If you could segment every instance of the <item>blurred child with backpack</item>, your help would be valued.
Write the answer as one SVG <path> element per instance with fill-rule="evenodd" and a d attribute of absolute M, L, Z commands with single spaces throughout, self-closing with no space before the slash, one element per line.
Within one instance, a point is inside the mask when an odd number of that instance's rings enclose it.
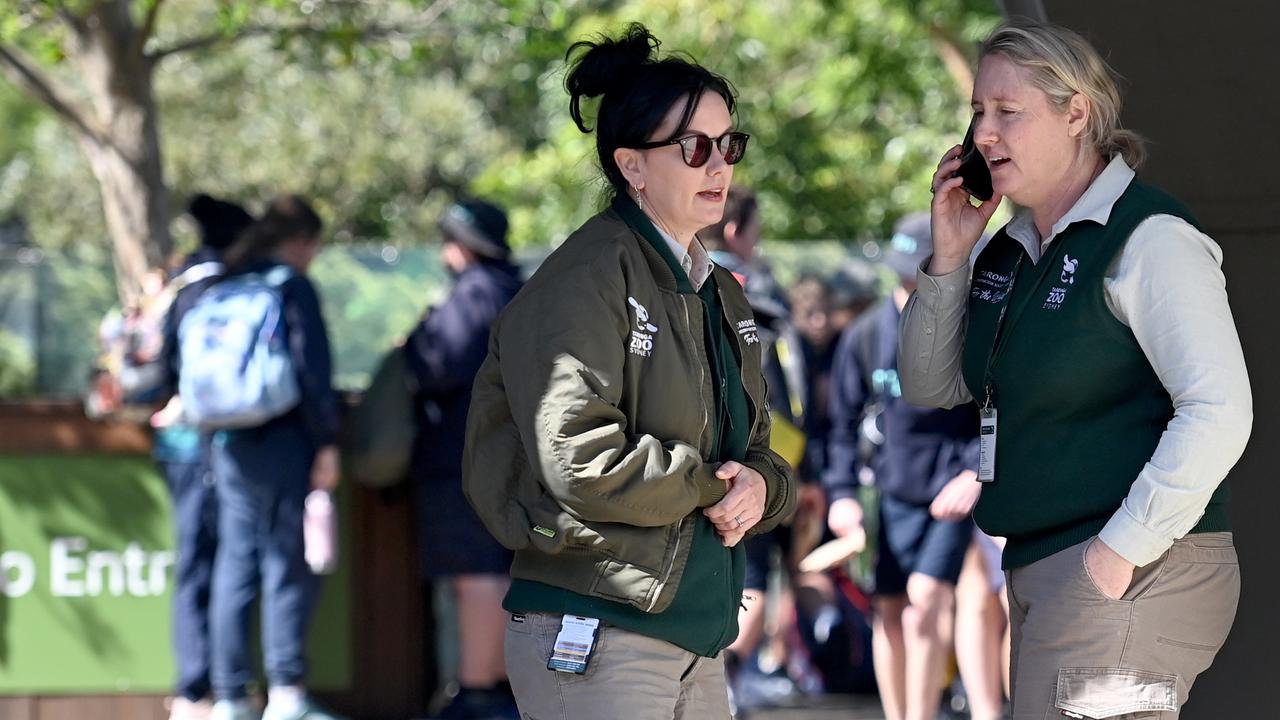
<path fill-rule="evenodd" d="M 218 701 L 211 716 L 216 720 L 258 720 L 247 697 L 247 685 L 255 676 L 249 654 L 250 610 L 261 593 L 262 644 L 269 687 L 264 720 L 330 720 L 333 716 L 318 709 L 306 692 L 305 636 L 316 594 L 316 583 L 304 556 L 303 521 L 306 498 L 312 489 L 332 491 L 338 485 L 337 402 L 331 383 L 330 349 L 316 290 L 305 274 L 320 249 L 322 220 L 302 197 L 284 195 L 271 202 L 264 214 L 224 255 L 229 273 L 201 297 L 179 326 L 182 370 L 179 387 L 185 416 L 214 431 L 212 463 L 220 507 L 218 556 L 215 563 L 211 607 L 213 685 Z"/>
<path fill-rule="evenodd" d="M 211 710 L 209 622 L 210 590 L 217 544 L 217 499 L 210 466 L 211 435 L 182 420 L 179 403 L 174 396 L 164 410 L 152 414 L 155 460 L 164 473 L 171 493 L 177 542 L 172 627 L 173 644 L 178 674 L 176 693 L 170 704 L 170 720 L 203 720 Z M 166 285 L 165 312 L 160 328 L 161 344 L 155 360 L 160 371 L 161 392 L 152 402 L 175 394 L 180 370 L 178 352 L 178 325 L 197 300 L 224 272 L 221 255 L 254 219 L 240 206 L 201 194 L 192 199 L 188 212 L 200 228 L 201 246 L 185 259 L 176 276 Z"/>

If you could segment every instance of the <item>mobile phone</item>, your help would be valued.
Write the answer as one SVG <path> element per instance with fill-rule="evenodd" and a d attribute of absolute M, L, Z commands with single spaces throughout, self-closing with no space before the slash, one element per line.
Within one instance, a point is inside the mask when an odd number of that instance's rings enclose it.
<path fill-rule="evenodd" d="M 992 179 L 986 161 L 978 151 L 974 141 L 974 133 L 977 120 L 976 114 L 971 122 L 963 142 L 960 156 L 961 166 L 955 175 L 963 179 L 961 188 L 980 201 L 986 201 L 991 199 L 993 195 Z"/>

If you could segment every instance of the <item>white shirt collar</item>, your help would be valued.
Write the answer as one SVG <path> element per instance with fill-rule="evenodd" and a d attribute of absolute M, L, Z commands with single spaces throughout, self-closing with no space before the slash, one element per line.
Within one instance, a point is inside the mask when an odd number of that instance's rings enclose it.
<path fill-rule="evenodd" d="M 667 244 L 673 255 L 677 260 L 687 275 L 695 291 L 700 289 L 707 279 L 711 275 L 713 264 L 701 243 L 695 236 L 687 250 L 670 235 L 654 222 L 654 227 Z"/>
<path fill-rule="evenodd" d="M 1034 262 L 1038 262 L 1044 250 L 1055 237 L 1073 223 L 1088 220 L 1104 225 L 1108 222 L 1113 207 L 1135 177 L 1135 173 L 1127 164 L 1121 155 L 1117 153 L 1067 213 L 1053 225 L 1048 236 L 1041 239 L 1035 225 L 1031 210 L 1027 208 L 1020 208 L 1007 226 L 1007 233 L 1025 249 Z"/>

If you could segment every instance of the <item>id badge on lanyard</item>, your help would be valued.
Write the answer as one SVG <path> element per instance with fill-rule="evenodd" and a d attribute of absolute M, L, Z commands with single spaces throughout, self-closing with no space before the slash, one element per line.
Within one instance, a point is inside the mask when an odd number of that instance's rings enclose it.
<path fill-rule="evenodd" d="M 995 478 L 995 468 L 997 433 L 997 410 L 988 403 L 980 412 L 979 455 L 978 482 L 993 482 Z"/>
<path fill-rule="evenodd" d="M 1022 266 L 1023 255 L 1019 255 L 1010 274 L 1006 291 L 1006 303 L 1001 309 L 997 320 L 991 349 L 988 355 L 984 374 L 985 398 L 980 411 L 978 481 L 988 483 L 995 481 L 998 416 L 994 398 L 995 390 L 992 369 L 999 351 L 1003 334 L 1007 331 L 1006 323 L 1009 304 L 1012 300 L 1014 282 Z"/>

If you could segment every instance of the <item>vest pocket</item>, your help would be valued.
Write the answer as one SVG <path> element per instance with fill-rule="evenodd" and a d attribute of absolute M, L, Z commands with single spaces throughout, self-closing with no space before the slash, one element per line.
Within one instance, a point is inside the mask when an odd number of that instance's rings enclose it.
<path fill-rule="evenodd" d="M 1061 668 L 1059 672 L 1054 707 L 1070 717 L 1091 718 L 1097 720 L 1116 718 L 1142 717 L 1141 713 L 1174 712 L 1178 710 L 1176 675 L 1117 668 Z"/>

